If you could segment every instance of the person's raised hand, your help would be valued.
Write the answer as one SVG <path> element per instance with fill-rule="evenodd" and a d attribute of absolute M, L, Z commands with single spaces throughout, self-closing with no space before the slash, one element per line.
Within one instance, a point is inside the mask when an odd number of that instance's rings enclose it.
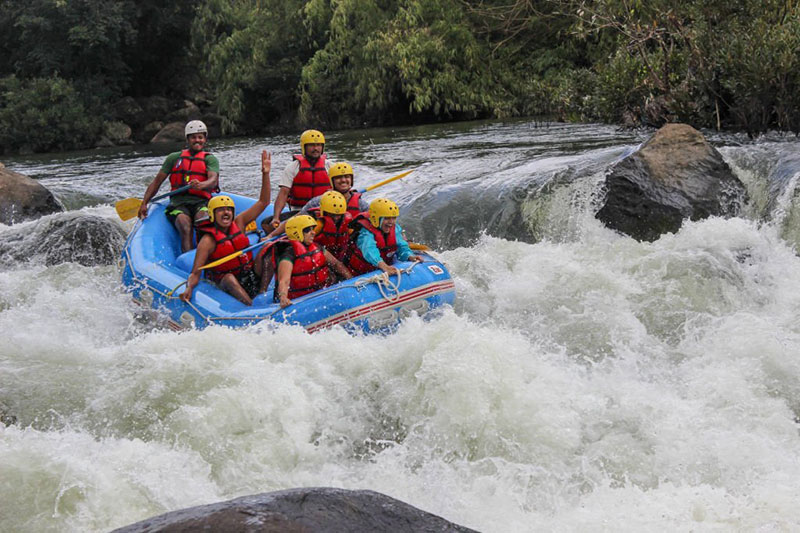
<path fill-rule="evenodd" d="M 267 152 L 266 150 L 262 150 L 261 157 L 261 168 L 262 174 L 269 174 L 271 170 L 271 153 Z"/>

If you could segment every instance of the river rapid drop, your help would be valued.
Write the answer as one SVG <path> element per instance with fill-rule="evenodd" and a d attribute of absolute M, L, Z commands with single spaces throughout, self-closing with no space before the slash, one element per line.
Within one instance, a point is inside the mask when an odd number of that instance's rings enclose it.
<path fill-rule="evenodd" d="M 794 197 L 800 172 L 797 139 L 777 136 L 753 142 L 734 136 L 709 136 L 747 188 L 751 198 L 744 217 L 687 222 L 678 233 L 644 244 L 604 228 L 593 216 L 601 202 L 603 170 L 643 141 L 650 132 L 622 132 L 606 126 L 547 124 L 516 120 L 326 133 L 330 158 L 353 163 L 358 188 L 428 162 L 409 176 L 365 196 L 396 198 L 408 239 L 431 244 L 456 280 L 457 303 L 430 321 L 411 316 L 390 336 L 351 336 L 339 328 L 310 335 L 298 327 L 261 324 L 237 331 L 219 327 L 176 333 L 138 310 L 120 285 L 118 266 L 46 265 L 36 259 L 0 262 L 0 412 L 10 424 L 0 424 L 0 531 L 105 531 L 172 510 L 292 487 L 327 486 L 378 491 L 465 526 L 486 532 L 569 531 L 788 531 L 800 529 L 800 319 L 800 202 Z M 119 223 L 112 202 L 125 196 L 140 197 L 167 152 L 138 148 L 6 159 L 7 168 L 39 178 L 66 206 Z M 261 149 L 273 151 L 273 199 L 281 170 L 297 148 L 294 137 L 228 140 L 210 145 L 220 159 L 223 190 L 255 195 Z M 37 220 L 0 228 L 0 240 L 35 239 Z"/>

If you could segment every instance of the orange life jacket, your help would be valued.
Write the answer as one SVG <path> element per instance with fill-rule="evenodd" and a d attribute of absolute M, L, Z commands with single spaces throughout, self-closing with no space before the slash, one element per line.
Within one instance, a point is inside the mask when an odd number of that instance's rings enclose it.
<path fill-rule="evenodd" d="M 347 210 L 351 215 L 354 219 L 361 211 L 359 206 L 362 193 L 353 191 L 350 198 L 347 203 Z"/>
<path fill-rule="evenodd" d="M 353 220 L 353 216 L 348 212 L 343 215 L 338 226 L 334 221 L 332 216 L 326 215 L 320 215 L 319 209 L 310 210 L 318 221 L 322 223 L 322 228 L 316 236 L 314 242 L 328 250 L 332 255 L 341 261 L 345 262 L 352 250 L 350 235 L 350 224 Z"/>
<path fill-rule="evenodd" d="M 212 235 L 216 242 L 216 248 L 209 257 L 209 263 L 227 256 L 250 246 L 250 241 L 246 234 L 233 222 L 227 234 L 220 230 L 215 224 L 203 227 L 198 227 L 199 230 Z M 241 270 L 252 267 L 252 252 L 247 252 L 239 256 L 214 267 L 205 270 L 207 276 L 211 281 L 218 282 L 228 273 L 238 274 Z"/>
<path fill-rule="evenodd" d="M 357 227 L 360 231 L 366 230 L 372 233 L 375 239 L 377 247 L 380 253 L 382 260 L 388 265 L 392 265 L 397 249 L 395 226 L 389 234 L 385 234 L 379 229 L 374 227 L 369 220 L 367 213 L 360 213 L 354 220 L 352 224 Z M 377 267 L 366 261 L 358 246 L 354 244 L 353 251 L 347 263 L 354 276 L 375 270 Z M 358 233 L 353 232 L 354 241 Z"/>
<path fill-rule="evenodd" d="M 288 294 L 290 299 L 299 297 L 325 287 L 329 280 L 329 271 L 326 259 L 323 252 L 323 248 L 314 243 L 307 247 L 299 241 L 283 239 L 277 243 L 287 243 L 292 246 L 295 256 Z M 276 252 L 281 246 L 272 246 L 272 261 L 277 273 L 277 261 Z M 277 297 L 278 286 L 276 283 L 275 289 Z"/>
<path fill-rule="evenodd" d="M 171 190 L 175 190 L 185 185 L 194 178 L 204 182 L 208 179 L 205 158 L 208 152 L 203 151 L 193 154 L 186 148 L 181 153 L 175 164 L 169 174 L 169 181 L 171 186 Z M 188 193 L 208 199 L 212 196 L 210 191 L 195 189 L 188 189 Z M 215 192 L 219 191 L 218 187 Z"/>
<path fill-rule="evenodd" d="M 297 174 L 294 178 L 289 194 L 288 200 L 288 204 L 294 208 L 298 208 L 303 206 L 311 199 L 318 196 L 331 189 L 331 182 L 325 167 L 326 155 L 322 154 L 320 158 L 316 161 L 316 165 L 311 165 L 303 155 L 294 155 L 293 158 L 299 162 L 299 169 Z"/>

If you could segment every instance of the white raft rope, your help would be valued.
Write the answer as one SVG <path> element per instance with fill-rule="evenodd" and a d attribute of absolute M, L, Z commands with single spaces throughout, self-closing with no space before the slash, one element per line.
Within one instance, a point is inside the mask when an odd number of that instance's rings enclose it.
<path fill-rule="evenodd" d="M 391 302 L 397 301 L 400 297 L 400 288 L 403 271 L 408 275 L 418 263 L 413 262 L 410 266 L 405 269 L 397 269 L 397 281 L 393 282 L 388 273 L 382 272 L 361 280 L 356 281 L 353 286 L 360 291 L 368 285 L 373 283 L 377 284 L 379 290 L 384 300 Z"/>

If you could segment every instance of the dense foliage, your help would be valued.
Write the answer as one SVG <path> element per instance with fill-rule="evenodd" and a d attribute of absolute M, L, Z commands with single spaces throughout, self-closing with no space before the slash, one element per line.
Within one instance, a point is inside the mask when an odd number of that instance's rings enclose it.
<path fill-rule="evenodd" d="M 800 132 L 800 5 L 794 0 L 207 0 L 163 4 L 150 0 L 3 0 L 0 9 L 0 150 L 50 150 L 92 145 L 105 121 L 125 119 L 115 112 L 122 97 L 158 96 L 205 101 L 212 106 L 226 132 L 255 133 L 278 127 L 341 127 L 542 114 L 565 120 L 597 120 L 635 125 L 682 121 L 701 127 L 740 129 L 755 135 L 770 128 Z"/>

